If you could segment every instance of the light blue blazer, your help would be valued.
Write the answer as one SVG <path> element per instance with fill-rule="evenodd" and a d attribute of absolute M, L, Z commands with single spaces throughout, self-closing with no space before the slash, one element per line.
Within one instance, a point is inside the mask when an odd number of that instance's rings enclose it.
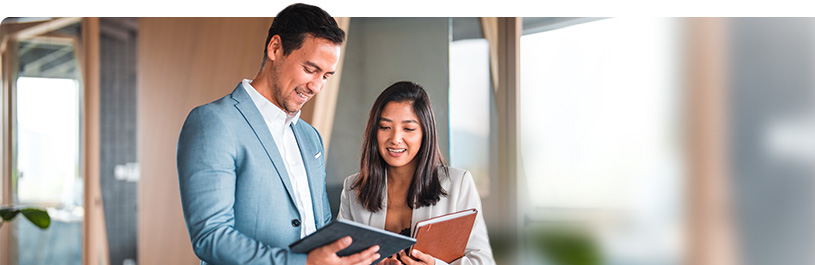
<path fill-rule="evenodd" d="M 292 187 L 286 168 L 273 138 L 260 113 L 240 83 L 232 93 L 206 105 L 197 107 L 190 112 L 180 133 L 177 152 L 177 163 L 182 206 L 194 253 L 202 260 L 201 264 L 305 264 L 307 254 L 293 253 L 288 249 L 289 245 L 300 238 L 301 219 L 295 202 Z M 300 119 L 293 127 L 294 135 L 300 148 L 309 182 L 317 230 L 330 222 L 332 217 L 325 187 L 325 158 L 322 140 L 317 130 Z"/>

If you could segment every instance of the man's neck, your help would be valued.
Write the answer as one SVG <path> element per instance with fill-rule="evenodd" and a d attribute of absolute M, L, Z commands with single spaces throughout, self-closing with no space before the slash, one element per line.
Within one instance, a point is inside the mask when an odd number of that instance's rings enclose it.
<path fill-rule="evenodd" d="M 273 96 L 271 83 L 270 82 L 268 72 L 263 69 L 270 66 L 266 65 L 260 69 L 254 78 L 249 84 L 260 94 L 270 102 L 276 106 L 284 112 L 288 116 L 292 116 L 296 114 L 287 112 L 279 103 L 275 101 Z"/>

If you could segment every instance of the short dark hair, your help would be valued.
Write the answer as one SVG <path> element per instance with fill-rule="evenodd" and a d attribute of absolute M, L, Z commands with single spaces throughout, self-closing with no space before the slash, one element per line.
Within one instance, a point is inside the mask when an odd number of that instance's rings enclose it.
<path fill-rule="evenodd" d="M 401 81 L 393 84 L 384 90 L 375 101 L 370 112 L 363 140 L 359 176 L 350 188 L 357 191 L 357 198 L 365 208 L 372 212 L 376 212 L 381 209 L 386 182 L 386 174 L 387 166 L 378 149 L 377 133 L 382 111 L 389 102 L 410 102 L 414 112 L 418 118 L 423 131 L 423 135 L 420 149 L 414 159 L 418 159 L 417 167 L 409 187 L 406 200 L 408 208 L 413 209 L 424 206 L 435 205 L 446 192 L 441 185 L 441 177 L 447 177 L 449 173 L 444 159 L 438 146 L 437 135 L 435 120 L 429 96 L 420 85 L 406 81 Z"/>
<path fill-rule="evenodd" d="M 300 3 L 290 5 L 278 13 L 270 26 L 264 48 L 264 63 L 268 55 L 267 47 L 271 39 L 275 34 L 280 36 L 284 55 L 288 55 L 293 51 L 302 47 L 306 33 L 318 38 L 326 39 L 338 45 L 344 41 L 345 37 L 345 32 L 338 25 L 333 17 L 319 7 Z"/>

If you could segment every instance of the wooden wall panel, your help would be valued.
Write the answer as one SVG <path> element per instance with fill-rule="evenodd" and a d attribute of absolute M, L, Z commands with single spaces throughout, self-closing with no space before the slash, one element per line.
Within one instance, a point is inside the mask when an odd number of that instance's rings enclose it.
<path fill-rule="evenodd" d="M 138 147 L 141 176 L 139 184 L 138 255 L 138 264 L 198 264 L 198 260 L 193 254 L 181 207 L 176 166 L 176 146 L 179 133 L 187 114 L 194 107 L 212 101 L 229 93 L 244 78 L 252 78 L 260 65 L 266 33 L 273 18 L 140 18 L 139 22 L 138 79 Z"/>
<path fill-rule="evenodd" d="M 727 93 L 728 84 L 727 19 L 719 18 L 692 18 L 686 20 L 688 38 L 686 52 L 690 62 L 686 65 L 688 77 L 686 108 L 689 114 L 686 116 L 688 149 L 687 157 L 689 174 L 687 185 L 687 217 L 686 264 L 703 265 L 728 265 L 739 264 L 737 240 L 733 217 L 734 209 L 731 201 L 729 177 L 728 144 L 727 140 L 729 119 Z"/>
<path fill-rule="evenodd" d="M 83 81 L 84 85 L 83 100 L 84 105 L 82 123 L 83 133 L 81 137 L 84 145 L 82 152 L 84 163 L 84 190 L 85 212 L 84 210 L 82 260 L 84 265 L 107 265 L 109 261 L 104 213 L 100 183 L 100 84 L 99 47 L 100 43 L 99 24 L 99 18 L 84 18 L 82 21 L 83 43 L 78 57 L 83 70 Z M 62 24 L 74 23 L 69 21 Z"/>

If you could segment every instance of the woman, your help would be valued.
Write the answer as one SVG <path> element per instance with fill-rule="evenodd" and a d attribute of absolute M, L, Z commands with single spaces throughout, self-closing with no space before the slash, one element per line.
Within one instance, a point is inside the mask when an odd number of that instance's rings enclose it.
<path fill-rule="evenodd" d="M 364 137 L 359 173 L 348 177 L 344 181 L 338 218 L 350 220 L 410 236 L 415 222 L 466 209 L 475 208 L 479 211 L 463 257 L 456 260 L 451 264 L 494 264 L 484 220 L 481 211 L 481 202 L 472 177 L 468 171 L 446 166 L 437 144 L 435 121 L 429 98 L 423 88 L 416 84 L 403 81 L 394 84 L 384 90 L 376 100 L 370 112 Z M 417 264 L 447 264 L 429 255 L 416 251 L 408 258 L 403 251 L 385 261 L 392 263 Z"/>

